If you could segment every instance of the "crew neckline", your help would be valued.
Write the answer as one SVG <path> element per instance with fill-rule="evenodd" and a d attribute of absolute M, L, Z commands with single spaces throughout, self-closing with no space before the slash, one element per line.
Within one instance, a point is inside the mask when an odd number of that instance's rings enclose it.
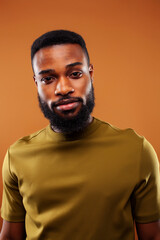
<path fill-rule="evenodd" d="M 93 119 L 91 123 L 80 132 L 79 133 L 71 134 L 73 135 L 62 133 L 56 132 L 52 130 L 51 125 L 48 125 L 46 128 L 47 132 L 50 136 L 52 139 L 53 140 L 57 142 L 58 141 L 73 141 L 81 139 L 88 136 L 97 129 L 100 125 L 100 121 L 94 117 L 93 118 Z"/>

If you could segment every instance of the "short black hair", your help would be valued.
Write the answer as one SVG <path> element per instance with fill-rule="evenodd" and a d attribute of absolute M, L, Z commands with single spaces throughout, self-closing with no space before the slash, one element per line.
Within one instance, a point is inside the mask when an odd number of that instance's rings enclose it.
<path fill-rule="evenodd" d="M 86 55 L 88 64 L 89 66 L 90 60 L 87 48 L 86 49 L 86 44 L 82 36 L 74 32 L 67 30 L 53 30 L 55 31 L 46 32 L 46 33 L 42 35 L 34 41 L 31 47 L 31 62 L 36 52 L 42 48 L 43 48 L 54 45 L 66 44 L 68 43 L 75 44 L 79 44 L 82 48 Z"/>

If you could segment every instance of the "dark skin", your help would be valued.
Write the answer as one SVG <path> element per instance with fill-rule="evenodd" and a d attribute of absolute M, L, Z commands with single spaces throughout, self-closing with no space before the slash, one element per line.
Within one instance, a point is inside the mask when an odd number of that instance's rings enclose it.
<path fill-rule="evenodd" d="M 25 240 L 26 236 L 25 229 L 25 223 L 23 222 L 16 223 L 12 222 L 10 222 L 3 220 L 3 223 L 1 232 L 0 236 L 0 240 Z"/>
<path fill-rule="evenodd" d="M 85 104 L 86 97 L 89 91 L 91 86 L 91 82 L 93 78 L 93 66 L 88 64 L 85 54 L 80 46 L 76 44 L 63 44 L 65 45 L 60 45 L 44 48 L 38 51 L 35 55 L 33 61 L 34 74 L 34 78 L 37 88 L 38 92 L 44 101 L 51 107 L 51 102 L 59 100 L 61 96 L 69 94 L 74 97 L 79 97 L 83 98 Z M 3 224 L 1 233 L 0 240 L 25 240 L 25 223 L 23 222 L 16 223 L 10 222 L 3 220 Z M 138 235 L 138 240 L 160 240 L 160 221 L 144 224 L 136 223 L 136 227 Z M 72 111 L 68 116 L 64 115 L 65 117 L 69 118 L 77 114 L 81 107 L 81 103 L 77 104 L 68 106 L 62 105 L 64 109 L 70 107 L 75 109 L 75 111 Z M 57 113 L 63 116 L 63 112 L 62 109 L 56 108 Z M 86 124 L 89 124 L 92 120 L 91 116 Z M 54 129 L 54 131 L 59 131 L 59 129 Z"/>
<path fill-rule="evenodd" d="M 51 103 L 56 102 L 61 98 L 65 96 L 75 97 L 79 97 L 83 99 L 84 104 L 86 103 L 86 99 L 89 92 L 91 88 L 91 84 L 93 79 L 93 66 L 88 64 L 86 56 L 81 47 L 77 44 L 65 44 L 61 45 L 57 45 L 40 49 L 35 55 L 33 61 L 34 74 L 34 79 L 36 84 L 39 95 L 43 101 L 45 101 L 49 108 L 51 109 Z M 78 102 L 72 105 L 64 104 L 58 107 L 54 107 L 54 111 L 59 115 L 64 118 L 68 119 L 77 115 L 82 106 L 82 102 Z M 75 110 L 64 115 L 65 109 L 68 110 L 68 108 Z M 92 121 L 92 117 L 90 116 L 86 125 Z M 59 129 L 55 129 L 53 125 L 54 131 L 60 131 Z"/>

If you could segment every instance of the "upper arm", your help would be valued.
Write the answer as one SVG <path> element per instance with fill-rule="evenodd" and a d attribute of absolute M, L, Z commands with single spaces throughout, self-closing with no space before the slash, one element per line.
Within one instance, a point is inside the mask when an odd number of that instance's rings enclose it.
<path fill-rule="evenodd" d="M 143 224 L 139 223 L 136 223 L 136 226 L 138 237 L 139 240 L 160 240 L 160 221 L 157 221 L 155 222 Z"/>
<path fill-rule="evenodd" d="M 3 193 L 2 197 L 1 216 L 2 218 L 9 222 L 21 222 L 25 220 L 25 210 L 23 204 L 23 199 L 19 190 L 19 186 L 18 179 L 16 175 L 13 175 L 11 167 L 11 158 L 8 150 L 3 163 L 2 173 L 3 181 Z"/>
<path fill-rule="evenodd" d="M 160 217 L 160 183 L 159 162 L 157 156 L 153 148 L 150 143 L 146 140 L 144 138 L 143 144 L 140 164 L 139 167 L 139 179 L 133 193 L 132 204 L 133 213 L 135 221 L 139 223 L 145 224 L 146 223 L 156 222 Z"/>
<path fill-rule="evenodd" d="M 144 138 L 143 145 L 141 162 L 140 175 L 140 179 L 139 184 L 135 190 L 134 195 L 134 203 L 133 207 L 134 211 L 133 210 L 135 220 L 138 237 L 139 240 L 160 240 L 160 219 L 160 205 L 160 181 L 159 166 L 159 162 L 156 154 L 153 148 L 148 141 L 147 142 Z"/>
<path fill-rule="evenodd" d="M 24 222 L 20 222 L 14 223 L 15 222 L 10 222 L 3 220 L 2 230 L 1 231 L 0 240 L 6 240 L 4 239 L 13 240 L 24 240 L 26 235 L 25 230 L 25 224 Z"/>

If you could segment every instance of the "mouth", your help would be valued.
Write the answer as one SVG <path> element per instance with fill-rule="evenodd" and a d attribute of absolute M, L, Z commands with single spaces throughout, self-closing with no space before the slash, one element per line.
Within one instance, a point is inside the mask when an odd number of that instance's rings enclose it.
<path fill-rule="evenodd" d="M 56 104 L 55 105 L 56 109 L 60 111 L 66 111 L 73 110 L 77 108 L 81 102 L 79 100 L 71 99 L 65 99 L 60 101 Z"/>

